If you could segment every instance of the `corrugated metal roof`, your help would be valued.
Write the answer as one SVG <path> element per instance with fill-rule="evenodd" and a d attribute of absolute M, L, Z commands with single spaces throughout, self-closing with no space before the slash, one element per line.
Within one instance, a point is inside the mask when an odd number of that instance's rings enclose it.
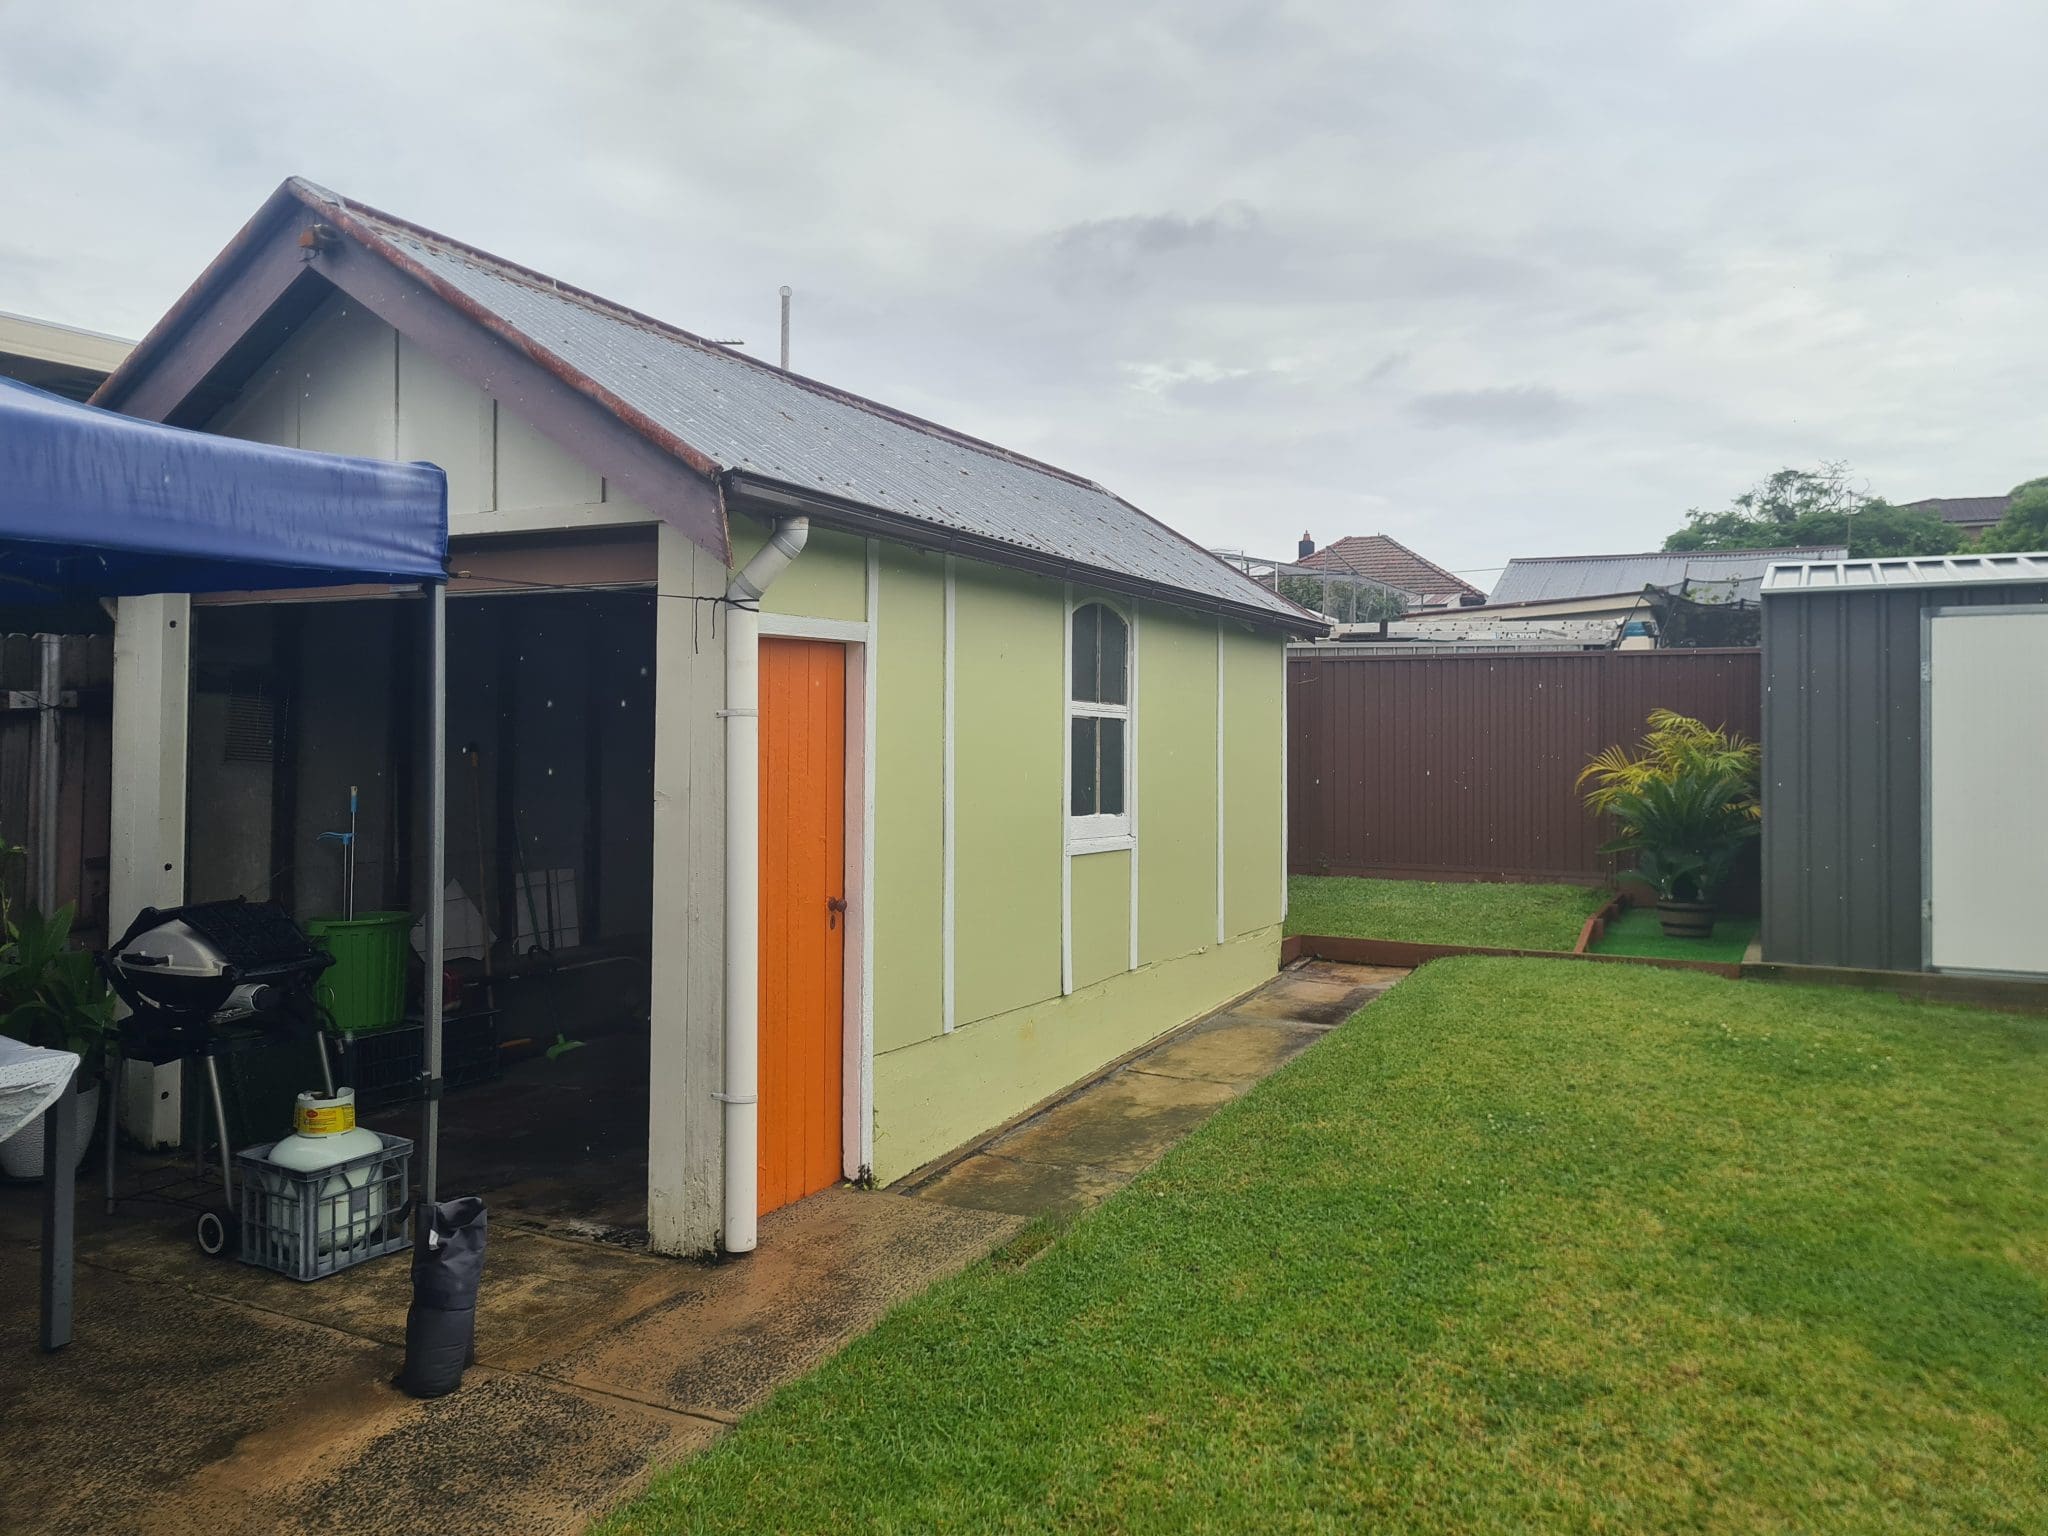
<path fill-rule="evenodd" d="M 1969 586 L 2013 582 L 2048 583 L 2048 552 L 1774 563 L 1764 577 L 1763 595 L 1802 594 L 1861 590 Z"/>
<path fill-rule="evenodd" d="M 1640 591 L 1646 585 L 1670 587 L 1686 580 L 1740 582 L 1757 580 L 1771 563 L 1791 557 L 1843 558 L 1848 550 L 1838 547 L 1810 547 L 1793 549 L 1654 552 L 1610 555 L 1515 558 L 1510 560 L 1490 596 L 1491 604 L 1600 596 Z"/>
<path fill-rule="evenodd" d="M 1091 481 L 761 362 L 309 184 L 294 182 L 301 195 L 345 216 L 350 229 L 426 273 L 723 470 L 743 471 L 797 488 L 1113 575 L 1162 584 L 1303 628 L 1310 615 Z"/>

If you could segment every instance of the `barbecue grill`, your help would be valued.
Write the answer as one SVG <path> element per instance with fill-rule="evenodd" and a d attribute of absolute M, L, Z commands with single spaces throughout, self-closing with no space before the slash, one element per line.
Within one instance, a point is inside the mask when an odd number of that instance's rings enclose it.
<path fill-rule="evenodd" d="M 277 904 L 236 899 L 164 909 L 145 908 L 123 936 L 100 957 L 102 971 L 131 1014 L 119 1023 L 118 1056 L 159 1064 L 191 1058 L 202 1059 L 220 1148 L 224 1212 L 203 1211 L 196 1226 L 199 1246 L 210 1255 L 226 1251 L 235 1226 L 232 1155 L 218 1067 L 220 1055 L 285 1039 L 312 1037 L 318 1042 L 322 1076 L 330 1095 L 334 1085 L 313 994 L 313 982 L 332 963 Z M 108 1185 L 110 1202 L 113 1186 L 110 1138 Z"/>

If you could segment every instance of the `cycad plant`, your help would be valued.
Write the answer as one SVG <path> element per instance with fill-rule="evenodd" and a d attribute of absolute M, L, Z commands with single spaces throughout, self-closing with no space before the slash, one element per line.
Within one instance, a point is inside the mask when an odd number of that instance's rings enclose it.
<path fill-rule="evenodd" d="M 1590 811 L 1613 819 L 1618 833 L 1601 851 L 1636 855 L 1635 874 L 1652 885 L 1665 901 L 1710 902 L 1729 873 L 1745 841 L 1758 834 L 1761 812 L 1757 797 L 1760 748 L 1743 737 L 1661 708 L 1648 716 L 1649 731 L 1634 752 L 1616 745 L 1593 757 L 1579 776 L 1578 784 L 1595 783 L 1583 798 Z"/>

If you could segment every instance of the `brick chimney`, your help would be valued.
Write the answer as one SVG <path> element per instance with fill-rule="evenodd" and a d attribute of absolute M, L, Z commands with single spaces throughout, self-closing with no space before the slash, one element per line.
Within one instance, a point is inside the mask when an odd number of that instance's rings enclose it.
<path fill-rule="evenodd" d="M 1317 547 L 1308 532 L 1304 531 L 1299 542 L 1297 558 L 1302 561 L 1314 554 Z"/>

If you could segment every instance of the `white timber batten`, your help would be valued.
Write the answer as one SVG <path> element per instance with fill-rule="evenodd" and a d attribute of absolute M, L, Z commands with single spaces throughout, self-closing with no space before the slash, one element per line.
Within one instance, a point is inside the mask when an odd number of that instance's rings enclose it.
<path fill-rule="evenodd" d="M 190 678 L 190 598 L 181 594 L 119 598 L 116 608 L 111 748 L 109 875 L 109 941 L 119 937 L 145 906 L 172 907 L 184 902 Z M 121 1086 L 121 1121 L 146 1146 L 175 1146 L 181 1138 L 181 1074 L 179 1064 L 127 1063 Z"/>
<path fill-rule="evenodd" d="M 951 1033 L 956 1027 L 956 938 L 957 862 L 956 812 L 957 785 L 956 764 L 957 587 L 955 556 L 947 553 L 943 559 L 943 653 L 942 870 L 942 1033 Z"/>
<path fill-rule="evenodd" d="M 1126 732 L 1126 809 L 1130 817 L 1131 833 L 1129 872 L 1128 969 L 1134 971 L 1140 967 L 1139 917 L 1140 913 L 1139 861 L 1140 857 L 1139 789 L 1140 781 L 1140 629 L 1141 605 L 1133 600 L 1129 615 L 1129 642 L 1127 648 L 1127 690 L 1128 710 Z"/>
<path fill-rule="evenodd" d="M 1225 699 L 1226 691 L 1225 636 L 1223 622 L 1219 619 L 1216 629 L 1216 657 L 1217 681 L 1215 732 L 1216 736 L 1216 875 L 1215 894 L 1217 943 L 1222 944 L 1228 939 L 1225 904 L 1226 833 L 1225 799 Z"/>
<path fill-rule="evenodd" d="M 861 1036 L 857 1101 L 858 1133 L 856 1176 L 867 1177 L 873 1169 L 875 1030 L 874 991 L 875 940 L 874 905 L 876 861 L 877 747 L 878 643 L 880 632 L 880 562 L 878 541 L 865 540 L 865 613 L 869 634 L 862 649 L 864 762 L 861 810 L 864 829 L 860 870 L 862 919 L 859 931 L 862 960 L 860 992 Z"/>

